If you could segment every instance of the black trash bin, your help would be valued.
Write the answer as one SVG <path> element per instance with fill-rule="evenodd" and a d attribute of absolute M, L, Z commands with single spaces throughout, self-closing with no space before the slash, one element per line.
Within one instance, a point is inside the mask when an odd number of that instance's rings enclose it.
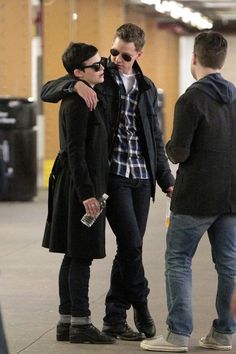
<path fill-rule="evenodd" d="M 0 97 L 0 201 L 29 201 L 37 194 L 37 179 L 36 144 L 36 108 L 35 104 L 26 98 L 10 97 Z"/>

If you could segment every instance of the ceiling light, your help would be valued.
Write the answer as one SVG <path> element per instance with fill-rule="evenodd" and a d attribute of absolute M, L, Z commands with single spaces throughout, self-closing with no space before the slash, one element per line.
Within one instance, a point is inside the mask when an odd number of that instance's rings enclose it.
<path fill-rule="evenodd" d="M 204 2 L 203 5 L 204 7 L 209 8 L 224 8 L 228 9 L 232 7 L 233 8 L 235 7 L 235 3 L 231 2 L 217 2 L 217 4 L 214 0 L 214 2 Z"/>
<path fill-rule="evenodd" d="M 73 14 L 72 12 L 72 20 L 75 21 L 78 19 L 78 15 L 75 11 Z"/>
<path fill-rule="evenodd" d="M 183 21 L 185 23 L 191 24 L 191 26 L 196 27 L 201 30 L 204 29 L 209 29 L 213 27 L 213 24 L 211 20 L 200 13 L 196 12 L 189 8 L 182 5 L 182 4 L 175 2 L 177 1 L 159 0 L 141 0 L 141 2 L 147 5 L 154 5 L 157 12 L 164 13 L 175 19 L 179 19 Z"/>

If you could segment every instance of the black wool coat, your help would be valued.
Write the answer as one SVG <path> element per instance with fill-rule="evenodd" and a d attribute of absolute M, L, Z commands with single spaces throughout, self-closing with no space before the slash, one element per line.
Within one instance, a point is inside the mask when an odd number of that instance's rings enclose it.
<path fill-rule="evenodd" d="M 106 192 L 108 165 L 107 130 L 101 112 L 101 106 L 90 113 L 84 101 L 77 94 L 73 94 L 63 100 L 60 107 L 59 120 L 60 152 L 56 160 L 50 177 L 49 188 L 49 207 L 47 220 L 42 246 L 48 248 L 52 252 L 64 253 L 71 257 L 90 258 L 101 258 L 105 257 L 105 211 L 101 214 L 90 229 L 79 221 L 85 213 L 85 211 L 82 201 L 92 197 L 99 197 Z"/>

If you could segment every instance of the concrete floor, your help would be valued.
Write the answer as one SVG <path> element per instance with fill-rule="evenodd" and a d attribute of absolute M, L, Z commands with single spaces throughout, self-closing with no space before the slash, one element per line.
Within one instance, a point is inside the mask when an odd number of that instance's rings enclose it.
<path fill-rule="evenodd" d="M 57 308 L 58 304 L 57 283 L 58 270 L 62 256 L 57 254 L 51 254 L 41 247 L 41 242 L 47 210 L 47 192 L 42 189 L 34 202 L 0 202 L 0 221 L 1 225 L 0 234 L 1 245 L 0 250 L 0 301 L 7 340 L 10 354 L 79 354 L 96 354 L 125 353 L 134 354 L 143 352 L 137 342 L 118 341 L 115 345 L 97 345 L 60 343 L 55 341 L 55 327 L 58 319 Z M 164 194 L 158 190 L 155 204 L 152 204 L 144 244 L 144 260 L 146 272 L 151 290 L 149 298 L 149 306 L 157 325 L 159 334 L 165 332 L 166 303 L 163 271 L 164 261 L 165 239 L 166 228 L 164 227 L 166 198 Z M 215 303 L 216 277 L 211 260 L 210 251 L 207 237 L 203 237 L 194 260 L 193 269 L 193 279 L 194 331 L 191 338 L 189 352 L 204 354 L 210 351 L 198 348 L 198 339 L 207 333 L 215 316 L 214 301 Z M 112 261 L 115 251 L 115 243 L 113 235 L 109 227 L 107 227 L 107 257 L 103 260 L 94 261 L 91 272 L 90 298 L 93 322 L 100 329 L 104 312 L 104 299 L 109 283 L 109 275 Z M 132 309 L 128 313 L 129 324 L 133 326 Z M 236 353 L 236 349 L 231 352 Z"/>

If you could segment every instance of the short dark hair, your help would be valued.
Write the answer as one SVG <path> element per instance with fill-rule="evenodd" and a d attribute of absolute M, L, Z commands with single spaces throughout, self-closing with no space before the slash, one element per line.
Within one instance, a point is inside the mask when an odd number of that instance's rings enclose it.
<path fill-rule="evenodd" d="M 136 50 L 141 50 L 143 47 L 145 43 L 145 34 L 143 30 L 139 27 L 137 25 L 130 23 L 126 23 L 128 24 L 124 24 L 117 29 L 115 34 L 115 38 L 119 38 L 126 42 L 133 42 Z"/>
<path fill-rule="evenodd" d="M 62 61 L 65 68 L 69 74 L 73 75 L 75 69 L 79 68 L 82 69 L 84 61 L 85 61 L 94 56 L 98 51 L 98 50 L 95 46 L 84 43 L 75 43 L 71 42 L 68 47 L 65 51 L 62 56 Z"/>
<path fill-rule="evenodd" d="M 224 64 L 227 52 L 227 41 L 222 34 L 217 32 L 211 31 L 204 31 L 196 36 L 194 44 L 194 54 L 197 56 L 200 63 L 203 67 L 207 67 L 215 69 L 221 69 Z"/>

